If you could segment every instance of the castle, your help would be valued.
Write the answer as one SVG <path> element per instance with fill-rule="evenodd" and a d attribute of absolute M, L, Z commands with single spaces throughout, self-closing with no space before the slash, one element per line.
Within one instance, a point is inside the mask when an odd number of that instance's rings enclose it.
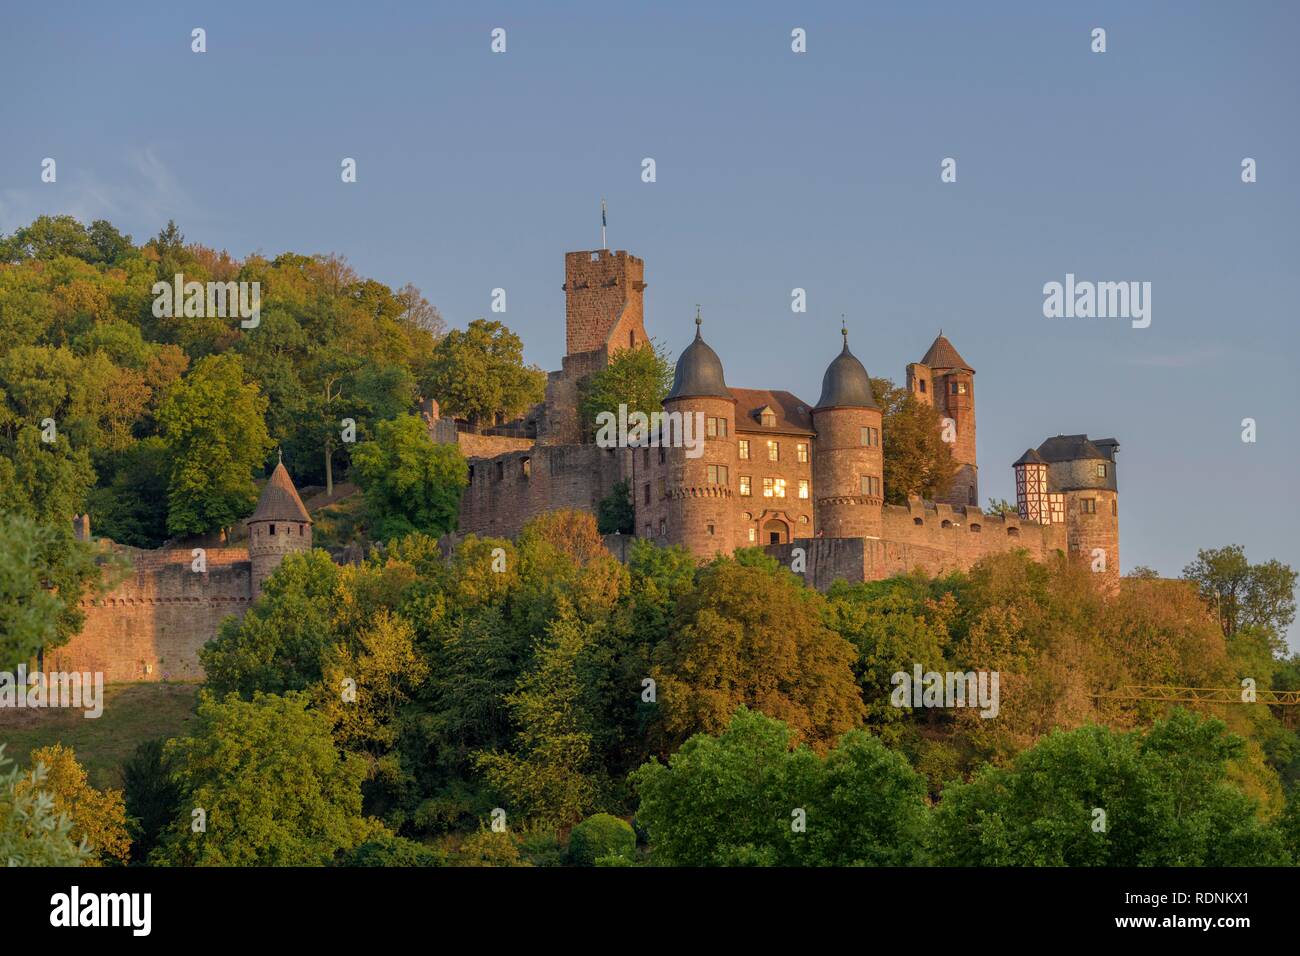
<path fill-rule="evenodd" d="M 459 442 L 470 463 L 470 481 L 462 502 L 460 531 L 513 537 L 530 518 L 558 507 L 594 512 L 620 481 L 628 483 L 635 512 L 634 535 L 665 545 L 682 545 L 701 558 L 759 545 L 790 566 L 799 548 L 809 583 L 822 589 L 838 578 L 864 582 L 920 568 L 933 575 L 964 569 L 988 554 L 1022 548 L 1039 561 L 1059 552 L 1083 559 L 1113 589 L 1119 577 L 1118 505 L 1115 464 L 1118 441 L 1070 434 L 1049 438 L 1014 462 L 1017 513 L 988 515 L 979 508 L 974 370 L 941 332 L 920 360 L 906 367 L 906 387 L 916 399 L 937 408 L 957 467 L 949 492 L 941 502 L 884 503 L 881 415 L 866 369 L 849 348 L 848 333 L 825 371 L 819 400 L 811 405 L 787 391 L 727 386 L 721 359 L 704 340 L 698 315 L 694 340 L 680 353 L 664 412 L 702 415 L 706 434 L 702 454 L 692 458 L 683 447 L 602 448 L 580 430 L 577 400 L 582 379 L 605 366 L 616 351 L 644 344 L 644 262 L 624 251 L 568 252 L 565 261 L 567 355 L 548 379 L 545 401 L 521 419 L 472 435 L 429 413 L 435 437 Z M 627 542 L 606 538 L 615 551 Z"/>
<path fill-rule="evenodd" d="M 864 366 L 849 348 L 848 332 L 826 369 L 818 402 L 810 405 L 788 391 L 729 387 L 718 355 L 704 340 L 698 314 L 694 339 L 679 355 L 664 412 L 698 416 L 705 426 L 701 454 L 672 446 L 601 447 L 581 427 L 578 397 L 584 379 L 607 365 L 612 354 L 648 343 L 643 311 L 644 263 L 623 251 L 568 252 L 565 259 L 566 347 L 561 369 L 548 375 L 544 400 L 520 419 L 475 431 L 440 416 L 436 400 L 423 403 L 432 440 L 457 443 L 469 461 L 469 482 L 462 500 L 459 531 L 510 538 L 535 516 L 564 507 L 592 512 L 624 481 L 632 494 L 635 536 L 685 548 L 702 558 L 758 545 L 803 574 L 809 585 L 825 590 L 834 580 L 867 581 L 920 569 L 934 575 L 964 569 L 990 554 L 1022 548 L 1039 561 L 1061 552 L 1088 562 L 1110 588 L 1119 582 L 1119 541 L 1114 439 L 1089 440 L 1086 435 L 1056 435 L 1014 462 L 1017 514 L 985 514 L 978 506 L 974 370 L 941 332 L 920 361 L 906 366 L 906 384 L 912 395 L 937 409 L 957 467 L 950 490 L 943 501 L 885 504 L 881 411 Z M 247 524 L 248 547 L 212 546 L 199 555 L 189 545 L 152 551 L 114 547 L 132 563 L 129 577 L 106 595 L 82 600 L 85 627 L 67 646 L 49 651 L 41 666 L 54 671 L 100 671 L 108 683 L 201 678 L 198 653 L 228 615 L 242 616 L 286 554 L 312 547 L 312 520 L 281 461 L 270 477 Z M 609 535 L 606 544 L 622 558 L 632 536 Z M 77 535 L 90 538 L 84 520 Z"/>
<path fill-rule="evenodd" d="M 203 677 L 197 653 L 215 635 L 228 615 L 241 616 L 261 593 L 263 584 L 289 553 L 312 549 L 312 521 L 282 461 L 263 487 L 255 512 L 246 521 L 248 547 L 190 548 L 147 550 L 128 548 L 115 549 L 132 564 L 127 578 L 106 595 L 82 599 L 85 624 L 66 646 L 47 651 L 41 666 L 47 670 L 103 672 L 106 683 L 196 679 Z M 78 537 L 89 538 L 89 525 L 83 517 L 77 524 Z"/>

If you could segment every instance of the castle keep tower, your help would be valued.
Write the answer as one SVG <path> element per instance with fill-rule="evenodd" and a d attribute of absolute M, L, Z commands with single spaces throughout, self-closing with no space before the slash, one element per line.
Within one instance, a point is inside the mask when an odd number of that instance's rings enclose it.
<path fill-rule="evenodd" d="M 312 521 L 281 459 L 266 484 L 254 513 L 246 520 L 249 536 L 249 557 L 251 562 L 252 596 L 255 601 L 260 596 L 263 583 L 275 571 L 288 553 L 311 550 L 312 543 Z"/>
<path fill-rule="evenodd" d="M 973 388 L 974 371 L 956 351 L 949 340 L 940 332 L 921 361 L 907 366 L 907 387 L 915 398 L 936 408 L 942 417 L 950 420 L 953 440 L 951 445 L 957 471 L 947 496 L 941 501 L 953 505 L 978 505 L 978 471 L 976 453 L 976 421 Z"/>
<path fill-rule="evenodd" d="M 873 396 L 869 378 L 863 365 L 849 350 L 845 328 L 842 352 L 831 362 L 824 375 L 821 397 L 811 413 L 816 433 L 813 460 L 813 482 L 816 526 L 819 534 L 834 538 L 880 538 L 882 527 L 883 486 L 883 456 L 880 442 L 882 413 Z"/>
<path fill-rule="evenodd" d="M 698 438 L 699 415 L 703 416 L 704 431 L 703 454 L 690 458 L 679 440 L 672 447 L 633 449 L 634 462 L 650 465 L 636 478 L 641 487 L 636 490 L 637 528 L 662 543 L 683 545 L 697 555 L 730 554 L 736 541 L 735 473 L 737 461 L 735 430 L 735 400 L 725 382 L 722 365 L 716 353 L 702 339 L 698 314 L 695 340 L 678 357 L 672 389 L 662 404 L 670 419 L 679 413 L 683 421 L 689 418 L 692 438 Z"/>
<path fill-rule="evenodd" d="M 644 261 L 623 251 L 611 252 L 604 250 L 566 253 L 564 290 L 566 294 L 566 355 L 602 350 L 610 354 L 624 347 L 635 347 L 647 341 L 643 315 Z"/>
<path fill-rule="evenodd" d="M 645 288 L 643 260 L 620 250 L 613 253 L 604 250 L 566 252 L 564 290 L 566 294 L 566 350 L 561 369 L 548 374 L 543 415 L 538 430 L 538 441 L 544 444 L 580 444 L 591 440 L 582 433 L 578 415 L 579 389 L 584 379 L 605 367 L 611 355 L 624 348 L 641 346 L 649 340 L 644 327 L 643 293 Z"/>

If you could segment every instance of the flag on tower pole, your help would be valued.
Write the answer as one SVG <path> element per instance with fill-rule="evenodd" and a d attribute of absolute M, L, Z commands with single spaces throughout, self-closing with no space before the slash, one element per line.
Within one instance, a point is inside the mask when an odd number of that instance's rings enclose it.
<path fill-rule="evenodd" d="M 606 206 L 605 199 L 602 197 L 601 206 L 602 232 L 602 249 L 607 248 L 606 241 Z"/>

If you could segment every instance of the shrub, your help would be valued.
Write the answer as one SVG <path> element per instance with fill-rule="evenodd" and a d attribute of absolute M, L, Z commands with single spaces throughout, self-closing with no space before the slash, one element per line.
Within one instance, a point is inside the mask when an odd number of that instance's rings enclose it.
<path fill-rule="evenodd" d="M 573 828 L 569 842 L 569 861 L 577 865 L 588 866 L 596 865 L 598 860 L 612 856 L 631 861 L 635 853 L 636 837 L 631 825 L 619 818 L 605 813 L 598 813 L 584 820 Z"/>

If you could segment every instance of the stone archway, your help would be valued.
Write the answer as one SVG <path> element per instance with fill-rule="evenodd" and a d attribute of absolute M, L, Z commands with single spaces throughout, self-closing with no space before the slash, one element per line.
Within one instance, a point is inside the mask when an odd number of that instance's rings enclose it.
<path fill-rule="evenodd" d="M 761 541 L 762 545 L 782 544 L 789 543 L 791 539 L 789 524 L 781 518 L 771 517 L 763 521 L 761 527 Z"/>

